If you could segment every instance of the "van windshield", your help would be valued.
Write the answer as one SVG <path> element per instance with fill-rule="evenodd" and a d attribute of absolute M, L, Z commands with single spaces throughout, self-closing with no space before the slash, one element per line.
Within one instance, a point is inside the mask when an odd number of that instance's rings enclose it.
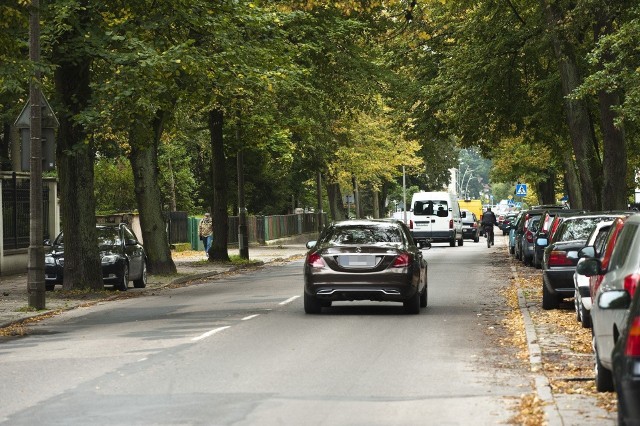
<path fill-rule="evenodd" d="M 413 208 L 413 214 L 418 215 L 431 216 L 429 215 L 437 216 L 437 213 L 439 210 L 448 211 L 448 206 L 447 201 L 441 200 L 426 200 L 422 201 L 415 201 Z"/>

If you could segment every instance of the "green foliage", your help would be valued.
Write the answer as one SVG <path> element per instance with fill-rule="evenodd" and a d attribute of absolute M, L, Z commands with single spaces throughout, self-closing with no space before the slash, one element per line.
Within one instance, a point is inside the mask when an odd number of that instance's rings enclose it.
<path fill-rule="evenodd" d="M 130 212 L 137 210 L 135 195 L 133 191 L 133 176 L 130 164 L 124 157 L 114 158 L 99 158 L 96 162 L 94 168 L 95 175 L 94 186 L 97 214 L 104 214 Z"/>

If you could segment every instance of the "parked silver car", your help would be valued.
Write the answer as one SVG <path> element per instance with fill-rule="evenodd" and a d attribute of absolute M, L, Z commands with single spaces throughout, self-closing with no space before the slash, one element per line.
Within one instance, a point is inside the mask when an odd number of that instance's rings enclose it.
<path fill-rule="evenodd" d="M 614 391 L 612 372 L 612 352 L 618 339 L 626 327 L 628 312 L 628 303 L 619 305 L 620 294 L 626 292 L 632 297 L 640 281 L 640 215 L 628 216 L 615 244 L 607 270 L 602 270 L 601 262 L 598 258 L 585 259 L 577 269 L 579 273 L 589 276 L 598 275 L 603 275 L 602 281 L 593 297 L 591 315 L 593 326 L 593 345 L 595 353 L 595 374 L 596 386 L 599 391 Z"/>

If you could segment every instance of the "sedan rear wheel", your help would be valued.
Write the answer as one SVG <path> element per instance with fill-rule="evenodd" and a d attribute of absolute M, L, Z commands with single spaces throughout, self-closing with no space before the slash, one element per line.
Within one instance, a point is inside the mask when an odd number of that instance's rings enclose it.
<path fill-rule="evenodd" d="M 119 291 L 127 291 L 128 287 L 129 275 L 129 268 L 127 264 L 124 264 L 122 275 L 120 281 L 117 286 L 116 286 Z"/>
<path fill-rule="evenodd" d="M 544 282 L 543 283 L 542 309 L 546 310 L 557 309 L 559 305 L 558 297 L 550 292 Z"/>
<path fill-rule="evenodd" d="M 147 283 L 147 274 L 146 265 L 143 261 L 142 269 L 142 273 L 140 278 L 138 279 L 133 281 L 135 289 L 136 288 L 145 288 Z"/>
<path fill-rule="evenodd" d="M 403 303 L 404 309 L 407 314 L 419 314 L 420 312 L 420 299 L 421 295 L 419 291 L 416 291 L 414 295 L 408 300 L 404 302 Z"/>
<path fill-rule="evenodd" d="M 596 387 L 597 391 L 602 392 L 609 392 L 614 391 L 613 375 L 610 370 L 606 369 L 600 362 L 597 348 L 596 346 L 595 355 L 595 377 Z"/>
<path fill-rule="evenodd" d="M 420 307 L 424 308 L 427 307 L 428 301 L 427 286 L 425 285 L 424 289 L 420 296 Z"/>
<path fill-rule="evenodd" d="M 317 314 L 321 313 L 322 306 L 321 301 L 305 292 L 304 295 L 304 307 L 305 313 L 310 314 Z"/>

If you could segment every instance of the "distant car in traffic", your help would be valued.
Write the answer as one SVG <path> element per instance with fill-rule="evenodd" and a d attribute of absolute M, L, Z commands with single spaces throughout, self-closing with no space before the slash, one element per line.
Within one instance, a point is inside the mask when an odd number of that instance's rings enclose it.
<path fill-rule="evenodd" d="M 124 223 L 118 224 L 96 224 L 98 239 L 97 243 L 101 260 L 101 267 L 104 284 L 113 286 L 120 291 L 126 291 L 128 287 L 128 282 L 132 280 L 135 288 L 145 288 L 147 283 L 146 252 L 131 229 Z M 45 256 L 45 286 L 47 290 L 53 290 L 56 284 L 62 284 L 64 275 L 64 258 L 65 240 L 62 231 L 51 244 L 51 249 Z"/>
<path fill-rule="evenodd" d="M 462 222 L 462 231 L 463 239 L 470 239 L 477 243 L 480 235 L 479 232 L 478 219 L 474 213 L 465 209 L 461 210 Z"/>
<path fill-rule="evenodd" d="M 511 227 L 518 215 L 518 213 L 512 212 L 511 213 L 507 213 L 504 217 L 503 221 L 498 225 L 504 235 L 508 234 L 511 228 Z"/>
<path fill-rule="evenodd" d="M 402 302 L 406 313 L 419 314 L 421 309 L 427 306 L 428 294 L 427 263 L 422 254 L 421 249 L 414 241 L 408 228 L 402 222 L 383 220 L 350 220 L 333 223 L 322 232 L 317 241 L 307 242 L 308 253 L 304 262 L 304 290 L 303 299 L 305 312 L 309 314 L 318 314 L 324 308 L 330 307 L 334 301 L 350 301 L 361 300 Z M 430 248 L 430 243 L 424 243 L 426 248 Z"/>

